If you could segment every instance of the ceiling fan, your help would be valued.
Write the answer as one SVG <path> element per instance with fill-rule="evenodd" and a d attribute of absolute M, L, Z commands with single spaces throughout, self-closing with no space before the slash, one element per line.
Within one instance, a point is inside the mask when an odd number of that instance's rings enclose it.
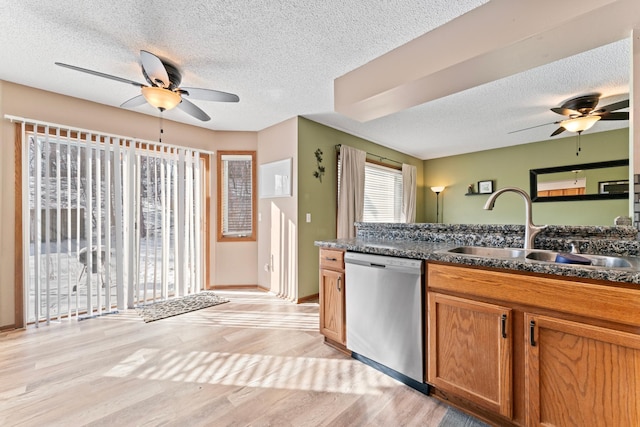
<path fill-rule="evenodd" d="M 549 136 L 553 137 L 567 130 L 573 132 L 580 133 L 592 127 L 597 121 L 604 120 L 629 120 L 629 112 L 617 112 L 617 110 L 623 109 L 629 107 L 629 100 L 623 100 L 596 109 L 602 95 L 598 93 L 591 93 L 566 100 L 560 107 L 551 108 L 551 111 L 561 115 L 568 116 L 568 118 L 550 123 L 535 126 L 511 132 L 512 133 L 530 129 L 551 124 L 558 124 L 561 126 Z"/>
<path fill-rule="evenodd" d="M 142 73 L 148 85 L 124 78 L 72 65 L 56 62 L 55 65 L 140 87 L 142 93 L 124 102 L 121 107 L 130 108 L 142 105 L 146 102 L 162 111 L 168 110 L 177 107 L 188 114 L 202 121 L 207 121 L 211 118 L 201 109 L 184 97 L 201 100 L 223 102 L 239 102 L 239 97 L 234 94 L 215 90 L 200 88 L 180 87 L 182 77 L 180 69 L 174 64 L 168 60 L 157 56 L 145 50 L 140 50 L 140 60 Z"/>

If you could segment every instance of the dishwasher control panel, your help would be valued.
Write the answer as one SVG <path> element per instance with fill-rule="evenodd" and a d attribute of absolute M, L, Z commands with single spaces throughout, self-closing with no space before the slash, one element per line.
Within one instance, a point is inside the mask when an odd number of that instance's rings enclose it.
<path fill-rule="evenodd" d="M 345 262 L 349 262 L 355 264 L 374 266 L 378 266 L 382 268 L 391 267 L 401 267 L 411 269 L 419 269 L 421 272 L 423 268 L 423 260 L 394 257 L 379 255 L 359 253 L 357 252 L 346 252 L 345 257 Z"/>

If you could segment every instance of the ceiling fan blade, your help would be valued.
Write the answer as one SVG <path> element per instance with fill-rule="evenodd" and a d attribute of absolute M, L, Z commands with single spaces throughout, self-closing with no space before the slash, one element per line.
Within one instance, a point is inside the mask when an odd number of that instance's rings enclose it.
<path fill-rule="evenodd" d="M 134 81 L 104 73 L 92 70 L 71 65 L 58 62 L 55 62 L 55 65 L 70 69 L 105 78 L 133 85 L 139 87 L 144 87 L 145 85 Z"/>
<path fill-rule="evenodd" d="M 629 120 L 629 112 L 606 112 L 602 114 L 597 114 L 602 118 L 599 120 Z"/>
<path fill-rule="evenodd" d="M 566 130 L 565 128 L 561 126 L 553 132 L 550 136 L 552 137 L 557 135 L 565 131 Z"/>
<path fill-rule="evenodd" d="M 629 106 L 629 99 L 621 101 L 599 108 L 597 112 L 598 114 L 603 113 L 605 113 L 615 111 L 621 109 L 628 108 Z"/>
<path fill-rule="evenodd" d="M 120 107 L 125 108 L 132 108 L 137 107 L 146 103 L 147 102 L 143 95 L 138 95 L 126 101 L 120 105 Z"/>
<path fill-rule="evenodd" d="M 140 50 L 140 58 L 143 70 L 151 84 L 155 86 L 160 86 L 167 89 L 171 83 L 166 69 L 162 61 L 156 55 L 144 50 Z"/>
<path fill-rule="evenodd" d="M 528 130 L 544 126 L 547 126 L 552 124 L 556 124 L 560 123 L 560 121 L 556 121 L 556 122 L 547 123 L 520 129 L 513 131 L 507 133 L 509 134 L 516 133 L 522 131 Z"/>
<path fill-rule="evenodd" d="M 210 117 L 202 110 L 194 104 L 183 97 L 181 103 L 176 106 L 185 112 L 190 115 L 202 121 L 209 121 Z"/>
<path fill-rule="evenodd" d="M 199 88 L 184 88 L 184 87 L 180 89 L 187 92 L 182 94 L 191 98 L 200 100 L 220 102 L 239 102 L 239 96 L 231 93 L 214 90 Z"/>

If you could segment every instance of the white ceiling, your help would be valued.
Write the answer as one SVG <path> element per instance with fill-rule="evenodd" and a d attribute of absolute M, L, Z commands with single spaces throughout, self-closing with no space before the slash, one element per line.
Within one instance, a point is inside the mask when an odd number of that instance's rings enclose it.
<path fill-rule="evenodd" d="M 200 122 L 177 109 L 165 113 L 165 118 L 217 130 L 239 130 L 258 131 L 292 117 L 297 114 L 426 160 L 427 159 L 548 139 L 555 125 L 509 134 L 515 130 L 556 121 L 563 118 L 548 110 L 571 97 L 590 92 L 603 93 L 602 104 L 628 98 L 630 41 L 624 40 L 522 73 L 458 93 L 363 124 L 333 112 L 333 80 L 485 3 L 487 0 L 380 0 L 376 1 L 334 0 L 195 1 L 177 0 L 146 1 L 114 0 L 105 3 L 92 0 L 3 0 L 0 13 L 0 79 L 114 106 L 140 93 L 136 87 L 54 66 L 57 61 L 143 82 L 138 60 L 141 48 L 167 58 L 181 66 L 184 86 L 215 89 L 239 94 L 239 104 L 193 101 L 213 118 L 210 122 Z M 629 126 L 629 122 L 599 122 L 589 133 Z M 134 111 L 157 115 L 151 106 L 141 106 Z"/>

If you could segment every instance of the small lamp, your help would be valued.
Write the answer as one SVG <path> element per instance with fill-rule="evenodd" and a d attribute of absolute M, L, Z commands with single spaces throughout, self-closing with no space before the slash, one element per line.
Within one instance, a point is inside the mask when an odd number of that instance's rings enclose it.
<path fill-rule="evenodd" d="M 559 123 L 567 130 L 571 132 L 579 133 L 589 129 L 598 121 L 601 119 L 601 116 L 595 115 L 587 115 L 589 116 L 578 117 L 564 120 Z"/>
<path fill-rule="evenodd" d="M 170 110 L 177 106 L 182 101 L 180 94 L 164 88 L 158 87 L 146 86 L 141 88 L 142 94 L 148 103 L 162 111 Z"/>
<path fill-rule="evenodd" d="M 595 115 L 590 115 L 586 116 L 578 117 L 561 121 L 560 123 L 563 128 L 569 131 L 578 133 L 578 138 L 576 144 L 576 156 L 578 156 L 581 150 L 580 143 L 580 136 L 582 132 L 591 128 L 595 123 L 601 119 L 601 116 Z"/>
<path fill-rule="evenodd" d="M 446 188 L 443 186 L 434 186 L 430 188 L 436 195 L 436 207 L 437 205 L 436 214 L 436 223 L 440 222 L 439 221 L 439 194 Z"/>

